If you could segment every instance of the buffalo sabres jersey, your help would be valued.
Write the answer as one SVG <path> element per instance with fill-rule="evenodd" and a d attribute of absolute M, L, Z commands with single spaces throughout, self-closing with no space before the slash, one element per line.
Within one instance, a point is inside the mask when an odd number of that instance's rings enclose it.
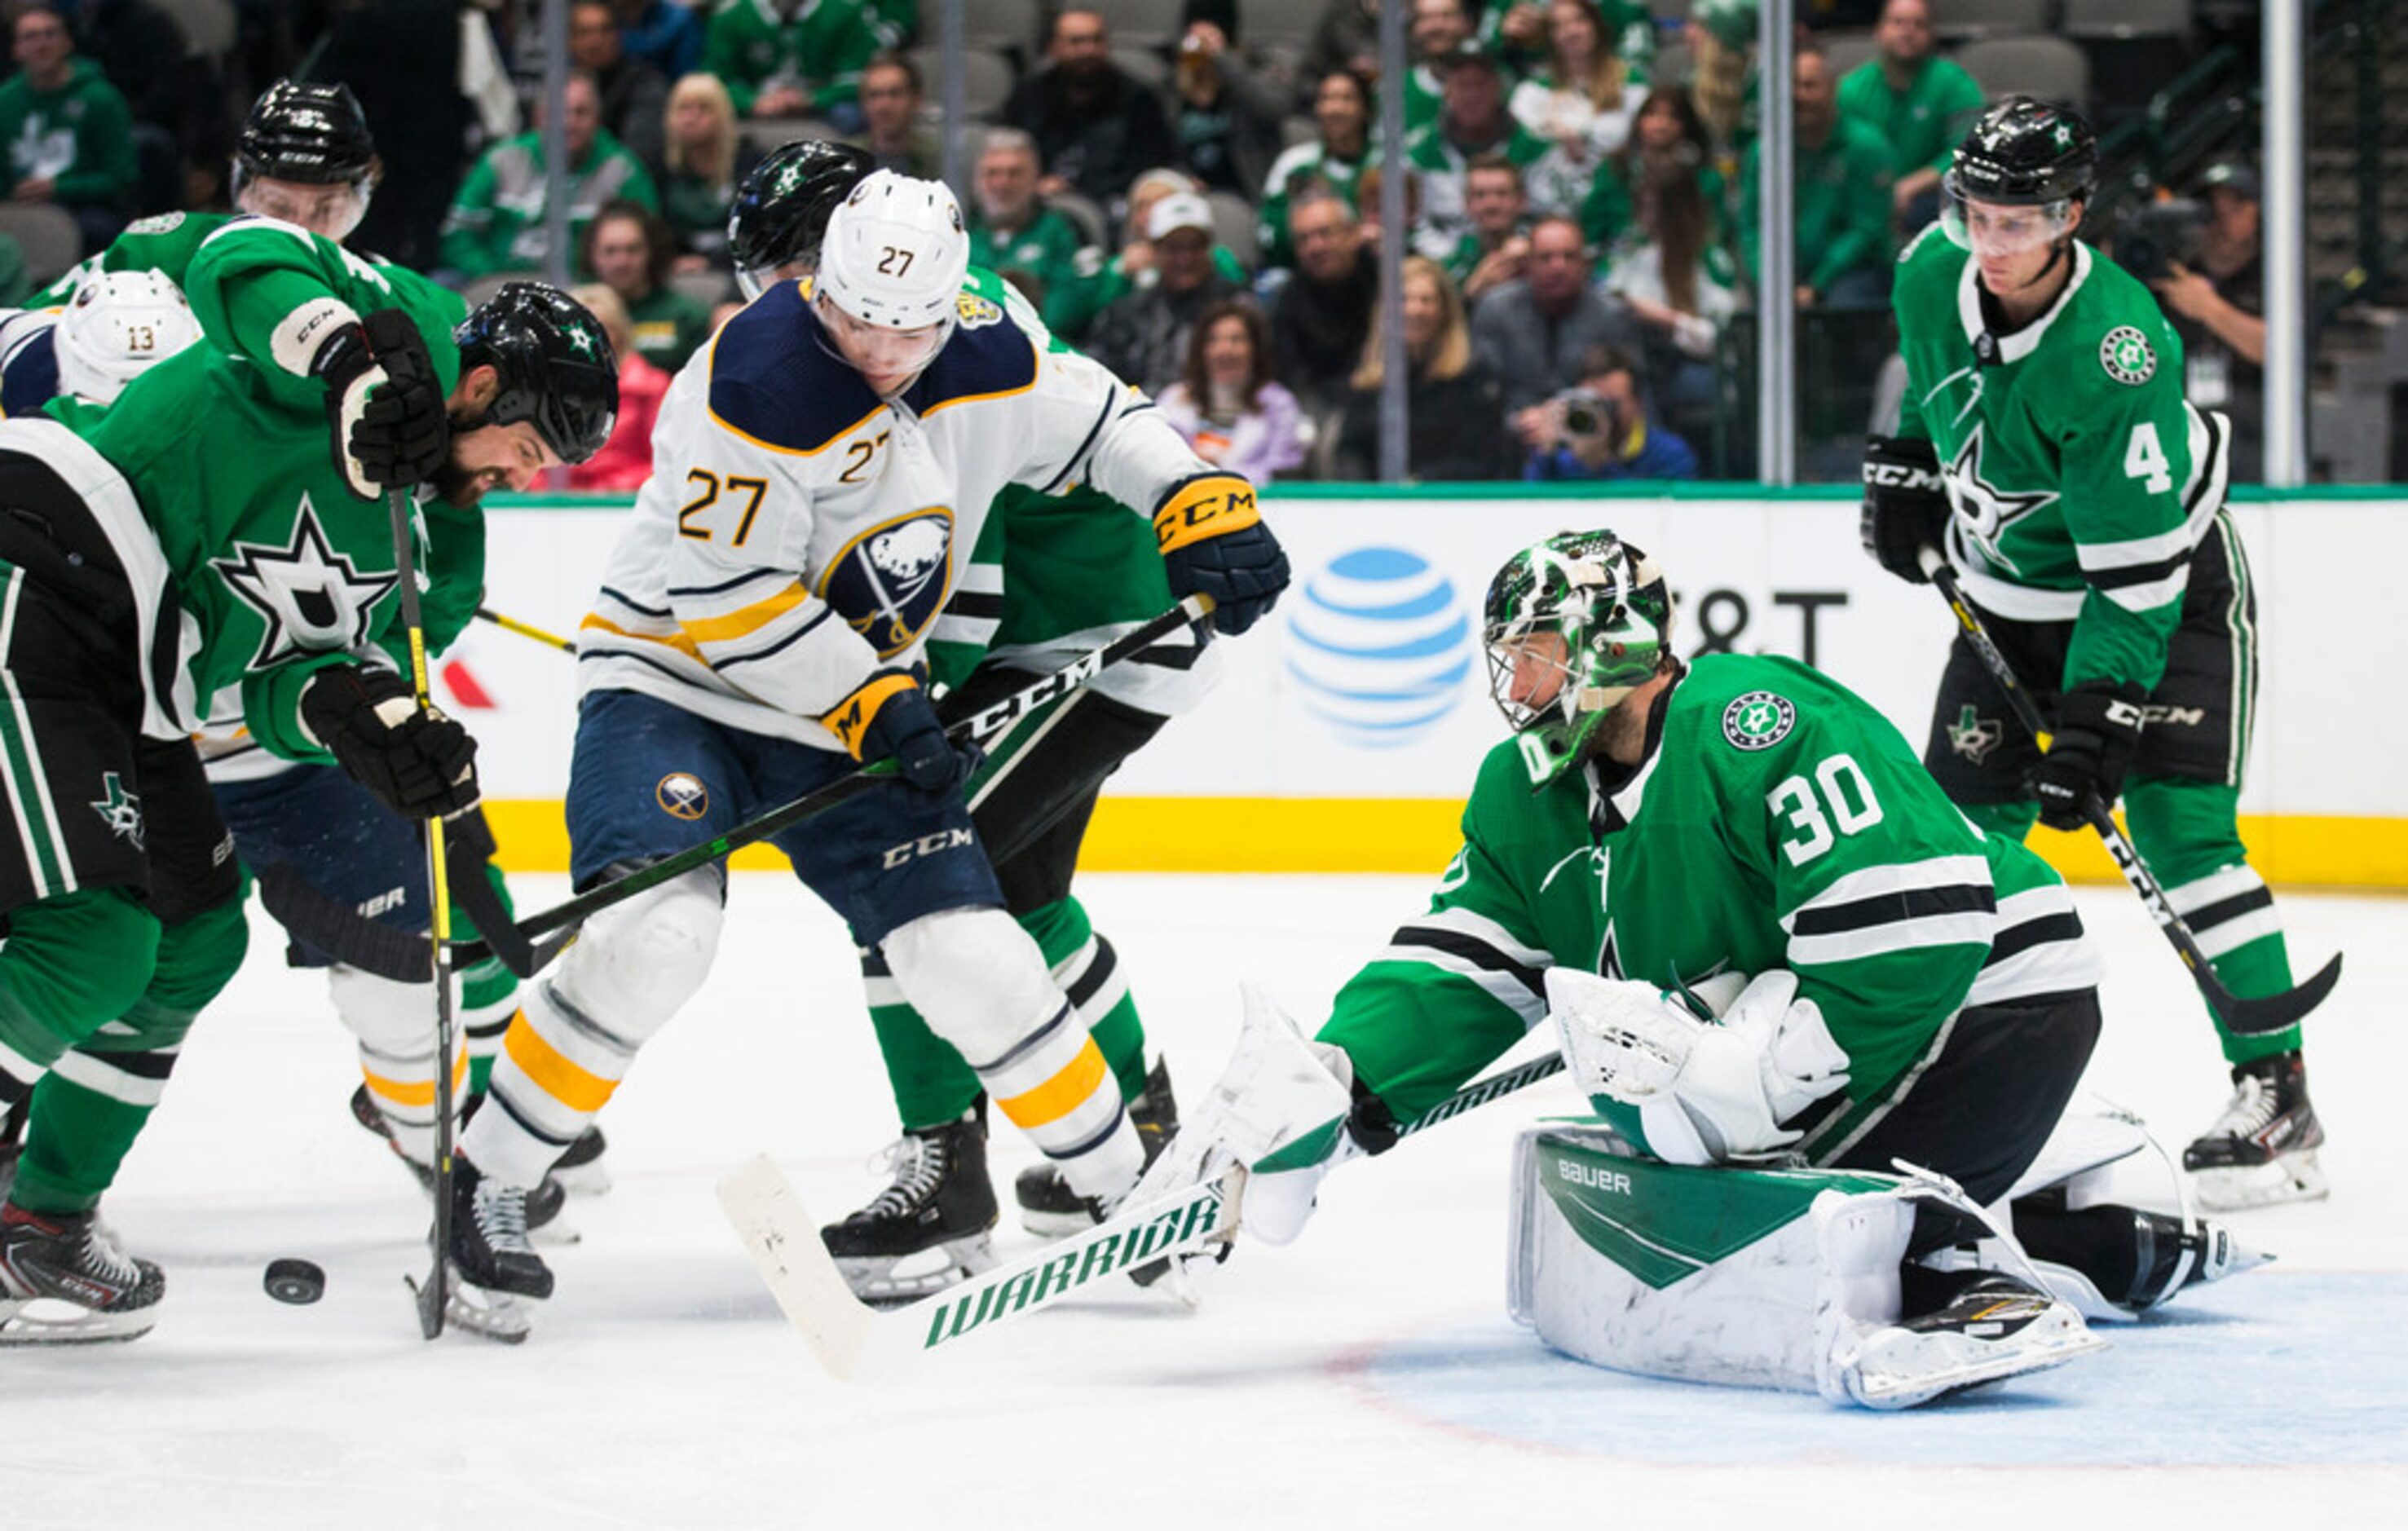
<path fill-rule="evenodd" d="M 1084 357 L 1043 349 L 992 303 L 966 295 L 957 327 L 931 365 L 900 396 L 882 400 L 833 350 L 797 281 L 775 287 L 726 323 L 674 380 L 653 434 L 653 467 L 580 637 L 581 689 L 638 691 L 740 729 L 835 750 L 844 745 L 819 722 L 878 670 L 917 665 L 1003 487 L 1017 482 L 1050 494 L 1087 483 L 1136 510 L 1098 506 L 1099 516 L 1151 513 L 1186 480 L 1211 473 L 1141 395 Z"/>

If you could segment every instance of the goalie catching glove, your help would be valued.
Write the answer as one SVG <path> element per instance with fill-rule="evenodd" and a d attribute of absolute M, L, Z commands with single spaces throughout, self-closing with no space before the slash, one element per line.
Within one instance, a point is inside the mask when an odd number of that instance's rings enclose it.
<path fill-rule="evenodd" d="M 1779 1124 L 1847 1084 L 1848 1055 L 1833 1040 L 1815 1002 L 1797 997 L 1798 979 L 1785 969 L 1770 969 L 1747 983 L 1719 1022 L 1699 1019 L 1684 1002 L 1649 983 L 1613 980 L 1557 966 L 1546 974 L 1547 997 L 1575 1080 L 1584 1090 L 1637 1108 L 1647 1145 L 1657 1157 L 1674 1164 L 1708 1165 L 1774 1152 L 1799 1141 L 1800 1135 Z"/>
<path fill-rule="evenodd" d="M 386 807 L 406 818 L 447 817 L 475 806 L 480 794 L 474 765 L 477 745 L 462 725 L 433 708 L 421 706 L 410 685 L 394 672 L 337 664 L 318 672 L 302 691 L 299 707 L 303 722 L 346 772 Z"/>
<path fill-rule="evenodd" d="M 1276 537 L 1261 521 L 1253 485 L 1235 475 L 1214 473 L 1189 479 L 1175 488 L 1153 518 L 1173 597 L 1202 594 L 1215 602 L 1212 619 L 1215 631 L 1227 637 L 1240 634 L 1269 610 L 1290 579 L 1288 562 Z"/>
<path fill-rule="evenodd" d="M 315 350 L 308 370 L 324 382 L 334 462 L 355 494 L 374 499 L 382 492 L 428 479 L 447 460 L 449 426 L 445 393 L 423 336 L 405 310 L 386 308 L 337 330 Z"/>
<path fill-rule="evenodd" d="M 1914 584 L 1930 582 L 1920 563 L 1920 551 L 1925 545 L 1940 550 L 1951 510 L 1935 450 L 1928 440 L 1874 436 L 1869 438 L 1862 470 L 1864 493 L 1860 516 L 1860 537 L 1865 548 L 1886 570 Z"/>

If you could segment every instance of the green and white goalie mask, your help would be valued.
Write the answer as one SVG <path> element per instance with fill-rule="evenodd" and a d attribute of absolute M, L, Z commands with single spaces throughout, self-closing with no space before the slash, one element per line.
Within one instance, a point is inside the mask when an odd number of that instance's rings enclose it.
<path fill-rule="evenodd" d="M 1492 579 L 1484 602 L 1484 636 L 1492 695 L 1516 736 L 1535 787 L 1542 787 L 1581 759 L 1591 735 L 1612 708 L 1663 667 L 1674 623 L 1673 601 L 1655 560 L 1606 530 L 1558 533 L 1512 555 Z"/>

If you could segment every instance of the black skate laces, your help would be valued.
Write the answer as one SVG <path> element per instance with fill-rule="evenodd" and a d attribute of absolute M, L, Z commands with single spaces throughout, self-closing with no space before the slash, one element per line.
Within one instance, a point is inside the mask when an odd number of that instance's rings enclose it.
<path fill-rule="evenodd" d="M 938 1192 L 945 1178 L 950 1151 L 940 1138 L 908 1133 L 885 1149 L 880 1157 L 882 1164 L 893 1166 L 895 1179 L 864 1210 L 865 1216 L 903 1215 Z"/>

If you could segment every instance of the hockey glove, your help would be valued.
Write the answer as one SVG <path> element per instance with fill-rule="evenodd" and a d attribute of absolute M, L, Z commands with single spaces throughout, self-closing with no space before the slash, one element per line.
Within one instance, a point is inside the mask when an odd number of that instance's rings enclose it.
<path fill-rule="evenodd" d="M 1919 560 L 1922 547 L 1940 548 L 1951 510 L 1933 446 L 1924 439 L 1870 436 L 1862 469 L 1864 488 L 1859 534 L 1865 549 L 1888 571 L 1912 583 L 1928 583 Z"/>
<path fill-rule="evenodd" d="M 2136 687 L 2092 681 L 2066 693 L 2058 703 L 2056 731 L 2045 755 L 2030 774 L 2030 790 L 2040 804 L 2041 822 L 2060 831 L 2082 828 L 2089 822 L 2085 806 L 2092 796 L 2109 809 L 2116 801 L 2139 744 L 2143 729 L 2142 692 Z"/>
<path fill-rule="evenodd" d="M 309 370 L 324 382 L 335 464 L 355 494 L 373 500 L 384 490 L 416 483 L 432 476 L 447 458 L 449 427 L 445 393 L 425 343 L 407 312 L 386 308 L 336 332 L 318 347 Z"/>
<path fill-rule="evenodd" d="M 1244 632 L 1270 608 L 1290 579 L 1288 562 L 1275 537 L 1260 520 L 1252 484 L 1235 475 L 1209 474 L 1181 483 L 1153 518 L 1172 594 L 1181 598 L 1199 592 L 1214 600 L 1213 625 L 1216 632 L 1232 637 Z"/>
<path fill-rule="evenodd" d="M 475 806 L 480 796 L 474 766 L 476 743 L 461 724 L 430 707 L 421 708 L 409 684 L 392 671 L 340 665 L 322 669 L 304 688 L 299 705 L 303 722 L 349 775 L 396 814 L 414 819 L 451 815 Z"/>
<path fill-rule="evenodd" d="M 821 720 L 858 760 L 872 761 L 891 755 L 903 780 L 918 791 L 939 795 L 958 792 L 985 757 L 975 744 L 952 744 L 924 688 L 912 675 L 899 669 L 880 670 Z"/>

